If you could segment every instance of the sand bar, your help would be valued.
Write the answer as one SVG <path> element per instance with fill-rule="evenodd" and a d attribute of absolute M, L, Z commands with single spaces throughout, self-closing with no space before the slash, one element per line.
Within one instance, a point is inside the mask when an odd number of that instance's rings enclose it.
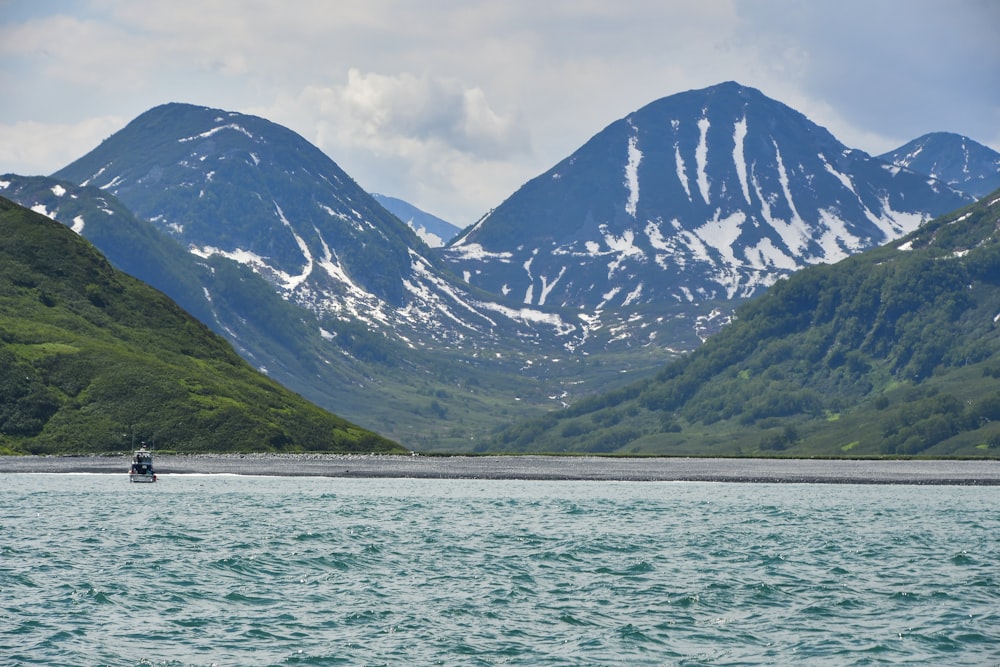
<path fill-rule="evenodd" d="M 279 476 L 306 476 L 392 478 L 644 481 L 695 481 L 792 483 L 1000 485 L 1000 460 L 855 460 L 712 458 L 635 458 L 536 456 L 401 456 L 302 454 L 229 454 L 183 455 L 163 454 L 154 458 L 158 475 L 202 473 Z M 130 457 L 123 456 L 46 456 L 0 457 L 0 473 L 127 473 Z"/>

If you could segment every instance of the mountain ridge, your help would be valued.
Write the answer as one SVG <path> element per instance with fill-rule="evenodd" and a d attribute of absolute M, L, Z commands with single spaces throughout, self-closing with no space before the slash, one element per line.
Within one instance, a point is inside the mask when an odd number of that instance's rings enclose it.
<path fill-rule="evenodd" d="M 288 129 L 258 117 L 173 102 L 146 111 L 85 156 L 54 173 L 54 177 L 111 191 L 138 215 L 178 238 L 183 244 L 203 255 L 220 254 L 240 258 L 257 266 L 285 290 L 294 290 L 303 270 L 320 258 L 336 262 L 343 282 L 359 281 L 360 287 L 395 303 L 401 298 L 400 274 L 410 261 L 402 247 L 412 246 L 427 250 L 411 230 L 375 203 L 345 172 L 317 148 Z M 372 276 L 352 265 L 365 248 L 356 235 L 369 227 L 366 219 L 378 220 L 378 235 L 367 242 L 379 244 L 383 270 Z M 333 234 L 343 257 L 326 258 L 320 228 Z M 313 225 L 293 230 L 286 222 L 289 216 L 300 215 Z M 267 216 L 278 223 L 262 227 L 247 216 Z M 263 171 L 271 165 L 278 165 L 272 174 Z M 286 172 L 281 165 L 297 165 Z M 190 135 L 193 129 L 207 128 Z"/>
<path fill-rule="evenodd" d="M 907 210 L 899 201 L 939 205 L 967 199 L 926 177 L 847 148 L 796 111 L 732 82 L 708 89 L 710 97 L 739 103 L 705 104 L 706 90 L 666 97 L 622 118 L 533 182 L 558 181 L 579 200 L 580 211 L 611 212 L 611 221 L 558 219 L 564 206 L 557 197 L 545 203 L 551 221 L 519 220 L 527 234 L 549 233 L 548 246 L 518 241 L 517 234 L 493 225 L 515 194 L 442 252 L 433 250 L 301 136 L 263 119 L 210 108 L 171 104 L 153 109 L 57 175 L 123 195 L 205 266 L 238 266 L 302 311 L 294 347 L 308 363 L 270 364 L 267 345 L 280 344 L 281 332 L 271 329 L 252 362 L 315 402 L 419 448 L 483 449 L 491 430 L 523 417 L 622 385 L 695 348 L 728 320 L 733 307 L 809 261 L 828 261 L 898 234 L 930 215 Z M 491 249 L 461 240 L 488 227 L 499 245 Z M 523 282 L 495 285 L 484 284 L 484 276 L 498 267 Z M 807 208 L 828 212 L 815 229 L 803 224 Z M 687 115 L 647 124 L 644 115 L 663 116 L 663 106 Z M 828 217 L 833 205 L 856 212 L 849 222 Z M 789 135 L 814 142 L 804 149 L 786 147 Z M 675 213 L 656 213 L 670 199 L 684 204 Z M 761 205 L 756 213 L 739 212 L 740 201 Z M 896 192 L 892 183 L 905 182 L 920 188 Z M 819 144 L 830 150 L 809 154 Z"/>
<path fill-rule="evenodd" d="M 56 172 L 52 177 L 101 188 L 116 195 L 137 215 L 152 222 L 201 258 L 223 256 L 243 264 L 268 280 L 283 297 L 313 311 L 321 320 L 352 321 L 421 345 L 450 344 L 457 340 L 489 338 L 499 315 L 513 327 L 543 325 L 557 331 L 566 327 L 545 315 L 512 312 L 487 300 L 483 305 L 408 226 L 384 208 L 316 147 L 290 130 L 258 117 L 172 102 L 142 114 L 87 155 Z"/>

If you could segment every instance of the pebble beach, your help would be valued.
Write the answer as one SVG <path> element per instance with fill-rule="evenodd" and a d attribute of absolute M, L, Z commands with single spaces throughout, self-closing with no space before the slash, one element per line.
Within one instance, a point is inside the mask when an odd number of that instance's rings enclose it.
<path fill-rule="evenodd" d="M 859 460 L 715 458 L 629 458 L 577 456 L 400 456 L 374 455 L 290 454 L 253 454 L 155 455 L 155 467 L 161 479 L 173 474 L 211 474 L 385 478 L 559 480 L 630 481 L 696 481 L 786 483 L 921 484 L 1000 485 L 1000 460 Z M 0 473 L 127 473 L 130 456 L 0 456 Z"/>

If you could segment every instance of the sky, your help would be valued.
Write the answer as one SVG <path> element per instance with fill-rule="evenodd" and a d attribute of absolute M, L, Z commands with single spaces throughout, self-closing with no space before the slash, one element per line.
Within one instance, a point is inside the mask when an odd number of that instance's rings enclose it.
<path fill-rule="evenodd" d="M 366 190 L 398 197 L 459 226 L 471 224 L 530 180 L 566 157 L 609 124 L 662 97 L 733 80 L 799 110 L 847 145 L 877 156 L 930 131 L 954 131 L 1000 151 L 1000 2 L 989 0 L 312 0 L 0 0 L 0 173 L 49 174 L 79 158 L 144 111 L 166 102 L 184 102 L 261 116 L 292 129 L 320 148 Z"/>

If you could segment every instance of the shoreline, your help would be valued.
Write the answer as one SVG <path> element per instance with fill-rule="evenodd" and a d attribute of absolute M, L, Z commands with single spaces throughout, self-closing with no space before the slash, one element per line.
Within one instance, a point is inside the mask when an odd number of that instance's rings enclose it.
<path fill-rule="evenodd" d="M 228 474 L 262 476 L 294 476 L 380 478 L 470 479 L 564 481 L 682 481 L 760 483 L 909 484 L 922 485 L 1000 485 L 1000 460 L 923 460 L 700 458 L 683 457 L 629 458 L 585 456 L 420 456 L 307 454 L 166 454 L 155 456 L 156 473 L 162 478 L 171 474 Z M 131 455 L 110 456 L 0 456 L 0 473 L 127 473 Z"/>

